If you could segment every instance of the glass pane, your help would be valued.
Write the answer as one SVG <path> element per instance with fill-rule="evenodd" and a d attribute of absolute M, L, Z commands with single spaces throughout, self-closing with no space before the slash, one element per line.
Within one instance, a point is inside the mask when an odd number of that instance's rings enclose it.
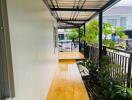
<path fill-rule="evenodd" d="M 120 26 L 124 28 L 126 28 L 126 17 L 121 17 L 120 20 Z"/>
<path fill-rule="evenodd" d="M 117 19 L 110 19 L 106 20 L 109 21 L 107 22 L 114 26 L 117 26 Z"/>

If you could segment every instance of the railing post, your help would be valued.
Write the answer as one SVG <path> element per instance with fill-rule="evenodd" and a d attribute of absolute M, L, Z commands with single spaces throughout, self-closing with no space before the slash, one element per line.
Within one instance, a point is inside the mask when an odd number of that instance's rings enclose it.
<path fill-rule="evenodd" d="M 78 31 L 79 33 L 79 53 L 81 50 L 81 43 L 80 39 L 81 35 L 80 30 L 80 26 Z"/>
<path fill-rule="evenodd" d="M 61 45 L 61 53 L 63 50 L 63 43 L 61 42 L 60 41 Z"/>
<path fill-rule="evenodd" d="M 103 54 L 103 55 L 107 55 L 107 51 L 105 46 L 103 46 L 103 52 L 102 50 Z"/>
<path fill-rule="evenodd" d="M 90 52 L 89 45 L 86 45 L 85 50 L 85 55 L 84 55 L 86 59 L 87 57 L 89 60 L 89 54 Z"/>
<path fill-rule="evenodd" d="M 103 19 L 103 15 L 102 10 L 99 14 L 99 60 L 103 59 L 102 58 L 102 29 L 103 25 L 102 27 L 103 22 L 102 17 Z"/>
<path fill-rule="evenodd" d="M 84 56 L 86 56 L 86 42 L 84 40 L 84 50 L 83 53 L 84 51 Z M 84 36 L 86 36 L 86 27 L 84 23 Z"/>
<path fill-rule="evenodd" d="M 72 51 L 72 40 L 71 42 L 71 53 Z"/>
<path fill-rule="evenodd" d="M 131 83 L 131 71 L 132 67 L 131 69 L 132 65 L 132 54 L 130 54 L 130 57 L 128 63 L 128 68 L 127 81 L 127 87 L 130 87 L 131 86 L 130 81 Z"/>

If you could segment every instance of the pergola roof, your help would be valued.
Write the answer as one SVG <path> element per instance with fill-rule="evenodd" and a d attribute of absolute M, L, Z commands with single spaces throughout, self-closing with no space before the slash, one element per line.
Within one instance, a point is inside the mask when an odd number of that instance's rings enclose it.
<path fill-rule="evenodd" d="M 79 27 L 85 23 L 90 20 L 94 17 L 101 11 L 103 11 L 110 7 L 114 4 L 118 2 L 119 1 L 121 0 L 44 0 L 44 1 L 48 7 L 51 11 L 51 12 L 56 19 L 57 19 L 58 23 L 58 28 L 66 28 Z"/>

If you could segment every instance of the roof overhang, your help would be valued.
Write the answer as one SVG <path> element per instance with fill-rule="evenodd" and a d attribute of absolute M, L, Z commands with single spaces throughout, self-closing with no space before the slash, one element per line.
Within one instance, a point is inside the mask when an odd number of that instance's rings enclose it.
<path fill-rule="evenodd" d="M 97 15 L 100 13 L 98 12 L 102 12 L 109 8 L 121 0 L 43 0 L 51 12 L 53 16 L 57 19 L 58 23 L 58 28 L 68 28 L 79 27 L 81 26 L 93 18 Z"/>

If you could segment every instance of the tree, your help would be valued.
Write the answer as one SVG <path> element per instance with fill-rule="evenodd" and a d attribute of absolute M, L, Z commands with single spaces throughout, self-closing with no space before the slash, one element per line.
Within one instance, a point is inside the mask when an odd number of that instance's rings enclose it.
<path fill-rule="evenodd" d="M 93 20 L 86 24 L 86 32 L 85 36 L 83 35 L 81 35 L 81 40 L 86 42 L 87 44 L 91 44 L 93 45 L 98 43 L 99 26 L 99 22 L 98 21 L 94 19 L 95 20 Z M 110 24 L 105 22 L 104 24 L 103 22 L 103 31 L 104 39 L 101 41 L 103 41 L 103 45 L 107 46 L 114 47 L 115 43 L 110 39 L 107 39 L 107 36 L 111 34 L 112 34 L 113 27 L 115 30 L 115 32 L 117 35 L 118 36 L 121 38 L 125 35 L 123 31 L 123 28 L 119 27 L 114 27 Z M 67 31 L 66 29 L 67 34 L 67 36 L 66 34 L 67 39 L 76 40 L 78 39 L 78 29 L 72 29 Z M 81 27 L 81 33 L 83 33 L 83 27 Z"/>
<path fill-rule="evenodd" d="M 93 20 L 89 22 L 86 26 L 86 36 L 83 36 L 82 40 L 86 41 L 87 44 L 94 44 L 98 43 L 98 39 L 99 29 L 99 22 L 97 20 Z M 103 41 L 103 45 L 111 45 L 112 47 L 113 43 L 112 41 L 107 39 L 107 36 L 110 34 L 112 34 L 112 25 L 108 23 L 103 23 L 103 33 L 104 37 Z"/>
<path fill-rule="evenodd" d="M 115 33 L 121 38 L 126 34 L 123 32 L 124 28 L 120 27 L 115 27 Z"/>
<path fill-rule="evenodd" d="M 108 23 L 103 23 L 103 33 L 104 37 L 103 41 L 103 45 L 111 47 L 114 47 L 115 43 L 110 39 L 107 39 L 107 36 L 111 34 L 112 34 L 112 25 Z"/>
<path fill-rule="evenodd" d="M 93 45 L 97 43 L 98 43 L 98 39 L 99 29 L 99 22 L 98 21 L 94 19 L 95 20 L 90 21 L 86 26 L 86 35 L 81 38 L 83 39 L 81 40 L 86 41 L 87 44 L 93 44 Z M 111 34 L 112 34 L 113 26 L 110 24 L 105 22 L 104 24 L 103 22 L 103 31 L 104 39 L 101 41 L 103 41 L 103 45 L 107 46 L 114 47 L 115 43 L 110 39 L 107 39 L 107 36 Z M 117 33 L 117 37 L 118 35 L 121 39 L 124 35 L 123 28 L 119 27 L 114 27 L 115 31 Z"/>
<path fill-rule="evenodd" d="M 66 38 L 70 40 L 74 40 L 72 39 L 77 40 L 78 38 L 78 29 L 69 29 L 71 30 L 66 30 L 64 31 L 68 34 L 66 34 Z"/>
<path fill-rule="evenodd" d="M 72 39 L 77 40 L 78 40 L 79 36 L 79 29 L 75 28 L 73 29 L 71 29 L 65 30 L 66 34 L 66 38 L 70 40 L 74 40 Z M 83 28 L 80 28 L 80 32 L 82 35 L 83 31 Z"/>
<path fill-rule="evenodd" d="M 103 23 L 103 31 L 105 41 L 107 37 L 107 35 L 112 34 L 112 25 L 108 23 Z"/>
<path fill-rule="evenodd" d="M 99 30 L 98 27 L 98 21 L 97 20 L 93 20 L 91 21 L 87 24 L 86 25 L 86 35 L 81 37 L 83 38 L 80 40 L 86 41 L 87 44 L 94 44 L 98 42 L 98 38 L 97 38 Z"/>

